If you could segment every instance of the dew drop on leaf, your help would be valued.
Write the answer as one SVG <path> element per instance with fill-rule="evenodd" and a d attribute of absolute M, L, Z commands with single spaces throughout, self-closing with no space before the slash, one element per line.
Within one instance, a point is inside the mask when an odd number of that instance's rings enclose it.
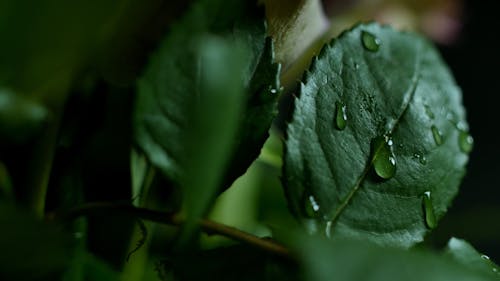
<path fill-rule="evenodd" d="M 468 153 L 472 150 L 474 141 L 473 138 L 468 132 L 464 130 L 460 130 L 459 137 L 459 146 L 462 152 L 467 153 Z"/>
<path fill-rule="evenodd" d="M 423 197 L 423 205 L 425 217 L 425 221 L 428 228 L 430 229 L 434 229 L 437 225 L 436 216 L 435 218 L 433 203 L 432 205 L 431 192 L 429 191 L 425 191 Z"/>
<path fill-rule="evenodd" d="M 339 101 L 337 101 L 336 104 L 335 123 L 337 129 L 341 130 L 345 129 L 345 128 L 347 124 L 347 108 L 345 104 Z"/>
<path fill-rule="evenodd" d="M 429 105 L 425 104 L 427 105 L 424 105 L 425 109 L 425 111 L 427 115 L 430 119 L 434 119 L 435 117 L 435 116 L 432 110 Z"/>
<path fill-rule="evenodd" d="M 308 217 L 313 218 L 315 218 L 319 216 L 320 207 L 316 200 L 314 196 L 310 194 L 307 194 L 305 197 L 304 208 L 305 213 Z"/>
<path fill-rule="evenodd" d="M 375 138 L 372 142 L 372 159 L 373 167 L 377 175 L 384 179 L 388 179 L 393 177 L 395 173 L 396 169 L 396 160 L 395 156 L 393 152 L 393 143 L 392 139 L 388 136 L 382 136 Z"/>
<path fill-rule="evenodd" d="M 443 143 L 443 139 L 441 131 L 434 125 L 431 128 L 431 129 L 435 143 L 437 144 L 435 145 L 441 145 Z"/>
<path fill-rule="evenodd" d="M 427 164 L 427 158 L 425 156 L 418 153 L 414 153 L 413 155 L 413 159 L 414 158 L 417 160 L 423 165 Z"/>
<path fill-rule="evenodd" d="M 361 37 L 362 43 L 364 48 L 369 51 L 374 52 L 378 51 L 381 43 L 379 38 L 378 38 L 374 35 L 371 33 L 366 31 L 362 31 Z"/>

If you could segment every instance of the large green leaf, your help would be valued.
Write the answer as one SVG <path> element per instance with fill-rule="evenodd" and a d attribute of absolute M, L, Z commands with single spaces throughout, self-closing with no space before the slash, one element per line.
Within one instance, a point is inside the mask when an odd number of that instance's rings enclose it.
<path fill-rule="evenodd" d="M 329 237 L 355 237 L 372 240 L 379 243 L 408 247 L 421 240 L 428 229 L 436 227 L 438 219 L 444 215 L 459 186 L 472 144 L 472 138 L 468 135 L 464 109 L 461 103 L 461 93 L 444 63 L 430 43 L 415 34 L 399 32 L 373 23 L 355 27 L 325 46 L 304 76 L 299 95 L 295 101 L 294 112 L 286 131 L 284 166 L 284 183 L 291 211 L 306 224 L 311 231 L 325 231 Z"/>
<path fill-rule="evenodd" d="M 410 281 L 424 280 L 433 281 L 452 280 L 456 281 L 491 280 L 498 280 L 493 276 L 474 271 L 446 256 L 422 251 L 411 251 L 387 247 L 382 247 L 359 241 L 329 241 L 315 237 L 309 237 L 305 239 L 299 239 L 294 246 L 296 248 L 302 262 L 306 280 L 315 281 L 331 280 L 342 281 L 360 280 L 371 281 L 406 280 Z"/>
<path fill-rule="evenodd" d="M 466 267 L 476 271 L 496 275 L 497 278 L 500 279 L 500 268 L 495 264 L 491 260 L 488 256 L 480 253 L 472 246 L 464 240 L 456 238 L 451 238 L 449 241 L 445 250 L 445 254 L 449 256 Z"/>
<path fill-rule="evenodd" d="M 265 39 L 265 28 L 263 20 L 260 16 L 253 16 L 254 1 L 236 1 L 229 3 L 225 1 L 216 0 L 212 1 L 201 1 L 195 4 L 181 21 L 173 27 L 170 33 L 151 60 L 147 70 L 139 82 L 134 118 L 135 138 L 137 143 L 152 163 L 157 167 L 175 184 L 179 184 L 186 169 L 184 162 L 187 158 L 186 143 L 187 131 L 193 131 L 191 118 L 195 115 L 194 104 L 199 98 L 200 93 L 204 91 L 200 84 L 200 70 L 199 50 L 206 44 L 206 39 L 214 35 L 222 37 L 235 49 L 246 46 L 249 51 L 241 53 L 242 65 L 229 71 L 231 66 L 236 66 L 228 59 L 215 62 L 228 77 L 213 77 L 227 81 L 237 81 L 237 87 L 245 88 L 244 109 L 237 117 L 226 116 L 226 119 L 243 117 L 237 135 L 232 137 L 236 144 L 236 153 L 230 155 L 231 165 L 219 172 L 225 175 L 220 185 L 228 187 L 236 177 L 240 176 L 257 156 L 267 136 L 267 132 L 275 113 L 277 94 L 279 87 L 278 73 L 279 65 L 273 63 L 273 51 L 271 41 Z M 208 150 L 213 149 L 202 139 L 198 139 L 199 143 Z M 222 104 L 213 105 L 223 112 Z M 224 93 L 229 94 L 229 88 Z M 215 131 L 210 134 L 216 135 Z"/>

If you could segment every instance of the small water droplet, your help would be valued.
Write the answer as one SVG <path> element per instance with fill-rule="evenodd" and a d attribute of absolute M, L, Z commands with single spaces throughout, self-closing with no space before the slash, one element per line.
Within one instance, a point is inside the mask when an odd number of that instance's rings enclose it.
<path fill-rule="evenodd" d="M 304 208 L 305 212 L 306 215 L 311 218 L 315 218 L 319 216 L 320 215 L 319 213 L 320 207 L 315 198 L 313 195 L 306 195 L 305 198 Z"/>
<path fill-rule="evenodd" d="M 432 110 L 429 105 L 425 104 L 424 107 L 425 107 L 425 111 L 428 116 L 430 119 L 434 119 L 435 117 L 435 116 Z"/>
<path fill-rule="evenodd" d="M 358 63 L 355 63 L 354 66 L 355 69 L 359 69 L 359 67 L 360 67 Z"/>
<path fill-rule="evenodd" d="M 433 229 L 437 226 L 437 223 L 432 202 L 431 193 L 430 191 L 425 191 L 423 197 L 423 205 L 425 217 L 425 221 L 428 228 Z"/>
<path fill-rule="evenodd" d="M 336 104 L 336 109 L 335 124 L 337 129 L 341 130 L 345 129 L 345 128 L 347 124 L 347 109 L 346 105 L 339 101 L 337 101 Z"/>
<path fill-rule="evenodd" d="M 388 136 L 382 136 L 380 137 L 376 137 L 372 142 L 372 161 L 374 169 L 377 175 L 384 179 L 389 179 L 393 177 L 395 173 L 396 169 L 396 160 L 395 156 L 393 152 L 393 143 L 392 139 Z"/>
<path fill-rule="evenodd" d="M 427 160 L 425 156 L 418 153 L 414 153 L 413 155 L 413 159 L 414 158 L 420 162 L 421 164 L 425 165 L 427 162 Z"/>
<path fill-rule="evenodd" d="M 485 260 L 490 261 L 490 257 L 486 255 L 482 254 L 481 257 L 481 258 Z"/>
<path fill-rule="evenodd" d="M 461 130 L 459 133 L 459 146 L 461 151 L 465 153 L 469 153 L 472 150 L 474 142 L 473 138 L 467 131 Z"/>
<path fill-rule="evenodd" d="M 332 225 L 332 221 L 328 221 L 326 224 L 325 229 L 325 235 L 327 238 L 331 238 L 331 231 Z"/>
<path fill-rule="evenodd" d="M 435 143 L 437 144 L 435 145 L 441 145 L 443 143 L 443 139 L 441 131 L 434 125 L 431 128 L 431 129 Z"/>
<path fill-rule="evenodd" d="M 361 36 L 362 43 L 365 49 L 369 51 L 374 52 L 378 51 L 381 44 L 380 39 L 371 33 L 366 31 L 362 31 Z"/>
<path fill-rule="evenodd" d="M 274 88 L 271 88 L 270 91 L 271 94 L 277 94 L 278 92 L 278 90 Z"/>

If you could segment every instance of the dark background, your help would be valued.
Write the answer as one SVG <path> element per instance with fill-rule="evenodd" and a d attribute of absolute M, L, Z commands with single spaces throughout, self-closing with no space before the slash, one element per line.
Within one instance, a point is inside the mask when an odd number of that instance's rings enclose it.
<path fill-rule="evenodd" d="M 460 191 L 451 210 L 443 221 L 445 229 L 437 235 L 444 236 L 445 232 L 466 239 L 479 249 L 498 261 L 500 260 L 500 145 L 500 135 L 497 130 L 499 109 L 499 73 L 498 68 L 500 64 L 500 17 L 498 13 L 498 1 L 468 1 L 464 2 L 463 28 L 457 42 L 449 46 L 440 46 L 440 51 L 450 67 L 463 91 L 464 103 L 467 111 L 470 130 L 475 142 L 468 167 L 468 171 L 465 177 Z"/>

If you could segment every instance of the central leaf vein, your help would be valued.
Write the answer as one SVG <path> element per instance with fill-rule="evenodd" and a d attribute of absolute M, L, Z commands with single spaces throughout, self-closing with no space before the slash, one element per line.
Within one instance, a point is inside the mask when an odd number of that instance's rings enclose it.
<path fill-rule="evenodd" d="M 412 100 L 417 88 L 419 80 L 420 65 L 421 63 L 419 53 L 420 55 L 421 45 L 419 44 L 416 51 L 415 70 L 410 84 L 405 92 L 403 102 L 401 103 L 400 114 L 398 114 L 397 118 L 391 121 L 387 126 L 388 129 L 386 133 L 388 135 L 392 134 L 397 127 L 400 122 L 402 118 L 405 114 Z M 359 189 L 366 178 L 370 170 L 373 165 L 374 157 L 371 157 L 383 148 L 383 144 L 379 144 L 374 150 L 373 155 L 371 152 L 370 154 L 368 163 L 361 174 L 356 180 L 353 186 L 350 191 L 345 198 L 341 202 L 337 208 L 332 212 L 333 214 L 329 220 L 332 228 L 336 222 L 337 222 L 340 216 L 352 199 Z"/>

